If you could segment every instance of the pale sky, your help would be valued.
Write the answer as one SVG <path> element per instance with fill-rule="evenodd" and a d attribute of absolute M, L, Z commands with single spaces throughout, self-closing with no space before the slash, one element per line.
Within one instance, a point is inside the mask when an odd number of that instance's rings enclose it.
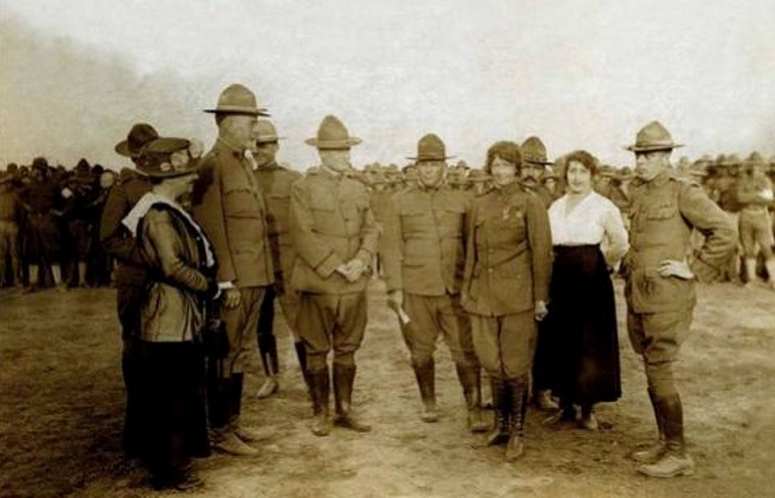
<path fill-rule="evenodd" d="M 164 136 L 198 137 L 209 145 L 217 132 L 212 117 L 200 111 L 213 106 L 222 88 L 239 81 L 256 92 L 284 137 L 279 158 L 302 170 L 316 163 L 315 150 L 304 144 L 326 114 L 338 115 L 363 143 L 352 151 L 357 166 L 373 161 L 405 163 L 423 134 L 434 131 L 447 143 L 447 151 L 477 166 L 483 162 L 486 149 L 493 141 L 541 136 L 552 158 L 580 147 L 615 165 L 631 164 L 632 158 L 621 146 L 632 142 L 638 129 L 652 119 L 663 121 L 678 142 L 688 144 L 677 155 L 762 152 L 770 157 L 775 149 L 775 0 L 753 1 L 533 0 L 295 1 L 266 0 L 204 1 L 175 0 L 0 0 L 0 163 L 12 161 L 28 164 L 38 153 L 71 167 L 80 156 L 117 168 L 128 164 L 112 151 L 135 121 L 150 121 Z"/>

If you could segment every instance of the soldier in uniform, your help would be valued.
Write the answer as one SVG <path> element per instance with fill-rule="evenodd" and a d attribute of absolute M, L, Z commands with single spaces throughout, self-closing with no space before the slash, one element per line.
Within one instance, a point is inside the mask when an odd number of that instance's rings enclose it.
<path fill-rule="evenodd" d="M 99 241 L 104 250 L 116 259 L 117 267 L 115 280 L 117 291 L 116 295 L 117 313 L 120 325 L 123 345 L 121 363 L 126 395 L 125 421 L 123 439 L 123 448 L 128 457 L 136 456 L 142 432 L 139 419 L 141 411 L 139 406 L 140 394 L 138 386 L 139 359 L 137 349 L 137 343 L 140 332 L 140 307 L 145 294 L 147 275 L 137 241 L 121 222 L 143 196 L 151 190 L 150 181 L 144 176 L 135 174 L 124 179 L 111 190 L 107 198 L 100 222 Z M 147 144 L 159 137 L 156 131 L 150 124 L 138 123 L 132 127 L 126 138 L 115 146 L 115 151 L 120 155 L 129 158 L 136 164 L 139 160 Z"/>
<path fill-rule="evenodd" d="M 738 182 L 736 192 L 737 200 L 741 207 L 739 222 L 740 237 L 743 249 L 747 285 L 751 285 L 756 279 L 756 245 L 764 258 L 770 286 L 775 290 L 775 259 L 773 255 L 773 245 L 775 241 L 773 237 L 773 230 L 768 210 L 773 201 L 773 186 L 765 171 L 766 166 L 762 157 L 754 151 L 747 160 L 745 172 Z"/>
<path fill-rule="evenodd" d="M 524 141 L 520 147 L 522 158 L 521 182 L 525 189 L 535 194 L 539 197 L 546 208 L 550 206 L 554 199 L 552 195 L 542 182 L 546 167 L 554 164 L 547 159 L 547 151 L 545 146 L 539 137 L 531 136 Z"/>
<path fill-rule="evenodd" d="M 493 428 L 487 439 L 487 445 L 493 445 L 508 439 L 506 458 L 509 462 L 518 459 L 524 453 L 523 432 L 528 400 L 529 381 L 537 337 L 536 322 L 546 317 L 552 254 L 552 246 L 547 211 L 539 198 L 524 189 L 518 180 L 522 160 L 518 145 L 512 142 L 497 142 L 488 150 L 485 170 L 493 176 L 493 188 L 487 193 L 474 199 L 468 218 L 469 227 L 463 285 L 461 290 L 463 307 L 470 313 L 475 353 L 490 379 L 495 419 Z"/>
<path fill-rule="evenodd" d="M 302 176 L 299 172 L 278 163 L 276 157 L 279 147 L 279 139 L 275 127 L 269 120 L 258 120 L 258 134 L 254 156 L 258 167 L 254 172 L 256 180 L 266 199 L 268 214 L 267 223 L 269 243 L 274 267 L 274 285 L 268 288 L 261 307 L 258 325 L 258 348 L 267 378 L 256 395 L 261 399 L 270 396 L 280 388 L 277 378 L 279 371 L 279 364 L 276 341 L 274 333 L 274 301 L 278 300 L 294 340 L 294 347 L 306 381 L 306 351 L 296 328 L 296 319 L 298 311 L 298 296 L 290 286 L 290 279 L 295 257 L 290 238 L 288 220 L 290 204 L 291 185 Z"/>
<path fill-rule="evenodd" d="M 21 287 L 19 244 L 19 224 L 22 209 L 18 194 L 14 189 L 13 183 L 14 179 L 13 172 L 11 168 L 4 174 L 0 174 L 0 287 L 13 284 L 17 287 Z M 9 267 L 11 272 L 6 272 Z"/>
<path fill-rule="evenodd" d="M 420 180 L 418 186 L 409 188 L 393 197 L 391 213 L 384 233 L 383 250 L 388 299 L 394 309 L 405 311 L 410 321 L 401 324 L 403 336 L 409 350 L 422 401 L 421 421 L 432 422 L 439 420 L 436 405 L 434 352 L 439 335 L 443 336 L 451 352 L 468 411 L 468 427 L 473 432 L 487 431 L 487 424 L 482 418 L 480 369 L 473 346 L 470 321 L 461 305 L 459 296 L 465 261 L 465 245 L 468 234 L 465 215 L 470 203 L 470 196 L 452 190 L 443 184 L 447 167 L 445 145 L 436 134 L 427 134 L 419 140 L 417 157 L 409 158 L 416 161 Z"/>
<path fill-rule="evenodd" d="M 336 413 L 334 424 L 360 432 L 370 431 L 370 426 L 359 419 L 352 408 L 352 393 L 356 371 L 355 354 L 362 342 L 367 322 L 367 284 L 371 273 L 370 266 L 377 251 L 379 239 L 379 229 L 370 208 L 368 193 L 364 185 L 347 177 L 350 168 L 350 149 L 362 140 L 350 136 L 344 124 L 334 116 L 327 116 L 322 121 L 316 137 L 305 142 L 317 148 L 322 166 L 314 172 L 310 172 L 292 186 L 290 223 L 291 239 L 297 254 L 291 285 L 300 292 L 298 327 L 307 349 L 308 359 L 307 367 L 315 416 L 311 431 L 318 436 L 328 436 L 332 427 L 329 412 L 330 372 L 327 358 L 333 348 L 333 381 Z"/>
<path fill-rule="evenodd" d="M 737 233 L 734 226 L 720 208 L 710 200 L 698 184 L 676 177 L 669 162 L 671 151 L 677 147 L 668 131 L 659 122 L 651 122 L 638 132 L 635 144 L 626 148 L 635 153 L 636 173 L 643 182 L 634 192 L 630 233 L 631 248 L 624 261 L 626 284 L 627 326 L 632 347 L 644 360 L 649 395 L 655 415 L 660 436 L 656 445 L 633 453 L 632 458 L 644 464 L 637 469 L 647 476 L 667 478 L 694 473 L 694 463 L 686 451 L 682 405 L 673 377 L 672 365 L 677 358 L 680 346 L 689 334 L 695 303 L 695 275 L 711 277 L 717 273 L 734 248 Z M 692 228 L 700 230 L 706 237 L 690 268 L 685 258 Z"/>
<path fill-rule="evenodd" d="M 59 224 L 63 213 L 62 209 L 64 200 L 61 194 L 61 189 L 51 174 L 47 160 L 42 157 L 36 157 L 31 167 L 31 180 L 21 192 L 21 203 L 26 213 L 28 233 L 26 238 L 25 251 L 30 259 L 28 260 L 29 284 L 28 291 L 36 290 L 44 277 L 45 272 L 50 269 L 54 284 L 59 290 L 66 290 L 62 277 L 61 264 L 62 236 Z"/>
<path fill-rule="evenodd" d="M 203 159 L 192 197 L 193 216 L 211 242 L 218 264 L 217 279 L 223 291 L 220 314 L 225 326 L 228 339 L 228 352 L 225 358 L 211 362 L 209 385 L 210 420 L 215 448 L 234 455 L 253 455 L 258 451 L 246 443 L 259 440 L 260 436 L 240 423 L 241 403 L 243 388 L 243 370 L 246 364 L 248 348 L 255 344 L 261 305 L 268 286 L 273 283 L 274 274 L 267 233 L 267 207 L 245 152 L 255 150 L 258 116 L 267 116 L 266 110 L 258 107 L 254 93 L 242 84 L 232 84 L 221 93 L 216 108 L 204 111 L 214 114 L 219 138 Z"/>
<path fill-rule="evenodd" d="M 484 195 L 491 187 L 492 177 L 482 169 L 471 169 L 467 179 L 471 186 L 471 190 L 474 196 Z"/>

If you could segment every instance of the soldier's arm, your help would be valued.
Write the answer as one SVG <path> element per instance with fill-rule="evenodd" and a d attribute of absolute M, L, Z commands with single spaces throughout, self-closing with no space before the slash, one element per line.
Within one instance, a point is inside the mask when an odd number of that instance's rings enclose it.
<path fill-rule="evenodd" d="M 533 288 L 534 301 L 547 301 L 549 296 L 549 283 L 551 275 L 552 255 L 552 248 L 551 233 L 547 211 L 539 197 L 530 195 L 527 200 L 526 212 L 528 237 L 532 256 Z"/>
<path fill-rule="evenodd" d="M 380 253 L 382 261 L 387 290 L 389 292 L 403 289 L 401 265 L 403 258 L 403 247 L 401 231 L 400 214 L 397 208 L 396 200 L 400 200 L 400 195 L 389 198 L 383 225 L 384 230 L 380 243 Z"/>
<path fill-rule="evenodd" d="M 102 248 L 109 254 L 113 255 L 120 261 L 137 266 L 142 266 L 143 262 L 137 241 L 122 223 L 123 218 L 127 215 L 131 208 L 124 186 L 118 185 L 111 189 L 104 207 L 101 219 L 99 237 Z"/>
<path fill-rule="evenodd" d="M 213 161 L 209 161 L 200 170 L 199 178 L 196 184 L 192 203 L 194 218 L 204 231 L 210 242 L 218 262 L 217 279 L 220 283 L 234 283 L 238 278 L 234 266 L 227 232 L 222 193 L 221 177 L 220 172 Z"/>
<path fill-rule="evenodd" d="M 466 303 L 469 298 L 469 289 L 475 263 L 475 225 L 477 204 L 475 200 L 469 203 L 466 215 L 466 228 L 465 259 L 462 288 L 461 289 L 461 302 Z"/>
<path fill-rule="evenodd" d="M 728 215 L 707 196 L 699 185 L 693 184 L 682 185 L 679 197 L 679 209 L 683 217 L 695 228 L 706 237 L 702 247 L 697 251 L 691 266 L 693 272 L 702 280 L 707 279 L 712 281 L 719 271 L 733 253 L 736 247 L 738 237 L 737 228 Z"/>
<path fill-rule="evenodd" d="M 289 227 L 293 246 L 297 254 L 323 278 L 328 278 L 339 267 L 344 263 L 336 254 L 334 250 L 323 237 L 313 231 L 314 220 L 310 207 L 309 193 L 306 188 L 303 181 L 296 181 L 291 188 Z"/>

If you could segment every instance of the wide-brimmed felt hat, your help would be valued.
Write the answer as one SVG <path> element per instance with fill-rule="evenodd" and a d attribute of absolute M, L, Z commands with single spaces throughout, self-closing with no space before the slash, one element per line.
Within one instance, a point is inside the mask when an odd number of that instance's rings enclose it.
<path fill-rule="evenodd" d="M 546 147 L 538 136 L 530 136 L 520 146 L 520 151 L 522 156 L 523 164 L 530 163 L 533 165 L 552 165 L 552 161 L 548 161 Z"/>
<path fill-rule="evenodd" d="M 657 121 L 652 121 L 637 132 L 635 144 L 630 145 L 625 147 L 625 149 L 634 152 L 647 152 L 672 150 L 676 148 L 683 147 L 683 144 L 678 144 L 674 142 L 670 133 L 662 124 Z"/>
<path fill-rule="evenodd" d="M 203 148 L 199 142 L 175 137 L 162 137 L 151 142 L 146 146 L 136 168 L 146 176 L 157 178 L 170 178 L 189 174 L 194 172 L 198 167 Z"/>
<path fill-rule="evenodd" d="M 203 112 L 219 114 L 240 114 L 254 116 L 270 116 L 266 108 L 259 107 L 256 96 L 252 91 L 242 84 L 236 83 L 229 86 L 221 92 L 218 99 L 217 106 L 211 109 L 205 109 Z"/>
<path fill-rule="evenodd" d="M 270 143 L 274 143 L 285 138 L 277 135 L 277 132 L 275 127 L 270 121 L 265 119 L 260 119 L 262 120 L 258 120 L 257 127 L 258 136 L 256 140 L 257 144 Z"/>
<path fill-rule="evenodd" d="M 149 124 L 143 123 L 138 123 L 133 125 L 126 139 L 115 145 L 115 150 L 118 154 L 126 157 L 135 158 L 140 155 L 144 146 L 153 140 L 160 138 L 154 127 Z"/>
<path fill-rule="evenodd" d="M 413 157 L 406 157 L 409 159 L 418 162 L 416 163 L 431 161 L 445 161 L 454 157 L 455 156 L 447 156 L 444 142 L 435 134 L 431 133 L 425 135 L 418 140 L 417 151 L 417 155 Z"/>
<path fill-rule="evenodd" d="M 313 138 L 307 138 L 304 142 L 321 150 L 336 150 L 349 149 L 353 146 L 362 142 L 361 138 L 350 136 L 348 130 L 338 117 L 331 115 L 327 115 L 322 121 L 318 129 L 317 136 Z"/>

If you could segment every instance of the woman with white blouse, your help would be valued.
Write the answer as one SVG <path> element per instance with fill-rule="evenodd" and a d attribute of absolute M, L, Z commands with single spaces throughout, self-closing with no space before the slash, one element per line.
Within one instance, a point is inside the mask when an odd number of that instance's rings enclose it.
<path fill-rule="evenodd" d="M 598 427 L 593 409 L 595 403 L 615 401 L 621 396 L 619 350 L 613 286 L 609 273 L 629 249 L 628 238 L 619 210 L 613 203 L 593 190 L 593 178 L 597 172 L 598 161 L 586 151 L 576 151 L 566 156 L 566 167 L 564 177 L 567 187 L 565 195 L 551 205 L 549 214 L 555 258 L 553 265 L 547 328 L 541 332 L 548 334 L 549 354 L 553 370 L 552 391 L 560 398 L 561 412 L 555 417 L 555 421 L 576 420 L 575 404 L 581 407 L 580 427 L 593 431 Z"/>

